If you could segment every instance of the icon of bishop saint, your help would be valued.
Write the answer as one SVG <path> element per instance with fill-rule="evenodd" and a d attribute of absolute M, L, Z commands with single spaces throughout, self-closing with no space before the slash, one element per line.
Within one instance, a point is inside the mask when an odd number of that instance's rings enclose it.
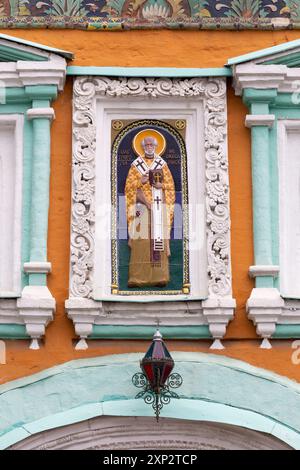
<path fill-rule="evenodd" d="M 166 142 L 164 136 L 159 132 L 153 129 L 147 129 L 137 133 L 133 140 L 133 148 L 138 156 L 132 163 L 126 179 L 125 188 L 126 205 L 128 229 L 128 244 L 130 248 L 130 257 L 128 283 L 128 287 L 166 286 L 170 279 L 169 269 L 170 245 L 170 234 L 174 216 L 175 188 L 173 177 L 167 163 L 160 156 L 165 150 Z"/>

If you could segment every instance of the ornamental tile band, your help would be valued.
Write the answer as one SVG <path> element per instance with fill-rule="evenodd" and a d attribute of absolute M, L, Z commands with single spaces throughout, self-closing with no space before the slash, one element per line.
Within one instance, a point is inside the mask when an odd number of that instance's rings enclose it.
<path fill-rule="evenodd" d="M 0 27 L 17 28 L 63 28 L 92 30 L 97 29 L 158 29 L 162 28 L 179 29 L 271 29 L 300 28 L 300 5 L 298 0 L 155 0 L 44 0 L 40 1 L 32 0 L 2 0 L 0 4 Z"/>

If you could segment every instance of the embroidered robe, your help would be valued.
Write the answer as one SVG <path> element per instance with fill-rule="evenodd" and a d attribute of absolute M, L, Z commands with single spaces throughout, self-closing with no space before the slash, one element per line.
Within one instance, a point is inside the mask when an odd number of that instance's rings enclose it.
<path fill-rule="evenodd" d="M 155 155 L 154 158 L 138 157 L 132 164 L 127 176 L 125 187 L 127 218 L 129 238 L 129 245 L 131 250 L 129 268 L 128 287 L 165 286 L 169 281 L 170 233 L 174 217 L 175 189 L 173 177 L 166 163 L 162 158 Z M 159 169 L 162 173 L 162 189 L 157 191 L 149 182 L 142 184 L 142 176 L 152 169 Z M 159 238 L 154 241 L 154 236 Z"/>

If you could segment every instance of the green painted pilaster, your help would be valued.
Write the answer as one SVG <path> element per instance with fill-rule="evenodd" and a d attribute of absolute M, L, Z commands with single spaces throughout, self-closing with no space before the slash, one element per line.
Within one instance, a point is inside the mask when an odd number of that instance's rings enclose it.
<path fill-rule="evenodd" d="M 48 219 L 49 197 L 50 161 L 50 133 L 51 119 L 41 114 L 31 117 L 32 121 L 33 146 L 32 155 L 32 185 L 31 208 L 31 233 L 30 256 L 30 261 L 34 262 L 41 261 L 47 261 L 47 241 Z M 46 285 L 46 280 L 47 274 L 43 273 L 29 273 L 29 285 Z M 42 108 L 43 109 L 50 108 L 50 101 L 43 99 L 38 100 L 36 98 L 32 103 L 32 109 Z"/>
<path fill-rule="evenodd" d="M 273 265 L 272 246 L 272 201 L 271 203 L 272 191 L 271 166 L 270 159 L 272 158 L 270 150 L 270 126 L 259 122 L 251 125 L 252 163 L 253 212 L 254 248 L 254 259 L 255 265 Z M 270 105 L 275 99 L 277 95 L 277 91 L 272 89 L 268 90 L 246 89 L 242 98 L 249 108 L 251 116 L 266 116 L 270 114 Z M 257 276 L 255 282 L 256 287 L 274 287 L 273 276 Z"/>

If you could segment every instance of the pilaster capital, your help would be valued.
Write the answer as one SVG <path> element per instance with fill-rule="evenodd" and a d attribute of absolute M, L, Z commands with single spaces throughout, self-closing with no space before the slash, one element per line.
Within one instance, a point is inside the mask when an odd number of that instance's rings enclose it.
<path fill-rule="evenodd" d="M 23 264 L 23 269 L 25 273 L 36 273 L 40 274 L 45 273 L 47 274 L 51 272 L 51 263 L 49 262 L 27 262 Z"/>
<path fill-rule="evenodd" d="M 273 127 L 275 120 L 275 116 L 270 114 L 249 114 L 251 115 L 246 115 L 245 124 L 246 127 L 251 128 L 255 126 L 262 126 L 269 127 L 269 128 Z"/>
<path fill-rule="evenodd" d="M 53 108 L 44 108 L 40 107 L 42 108 L 32 108 L 27 110 L 27 119 L 29 119 L 29 120 L 41 118 L 42 119 L 49 119 L 51 122 L 54 118 L 55 120 L 55 113 Z"/>
<path fill-rule="evenodd" d="M 279 265 L 254 265 L 249 267 L 249 275 L 252 279 L 253 278 L 264 276 L 267 276 L 278 277 L 280 268 L 279 269 Z"/>
<path fill-rule="evenodd" d="M 245 88 L 243 91 L 243 99 L 244 103 L 248 106 L 255 103 L 266 103 L 270 104 L 275 101 L 276 97 L 277 97 L 278 91 L 276 88 L 270 88 L 266 89 L 260 88 L 254 88 L 248 87 L 250 88 Z"/>

